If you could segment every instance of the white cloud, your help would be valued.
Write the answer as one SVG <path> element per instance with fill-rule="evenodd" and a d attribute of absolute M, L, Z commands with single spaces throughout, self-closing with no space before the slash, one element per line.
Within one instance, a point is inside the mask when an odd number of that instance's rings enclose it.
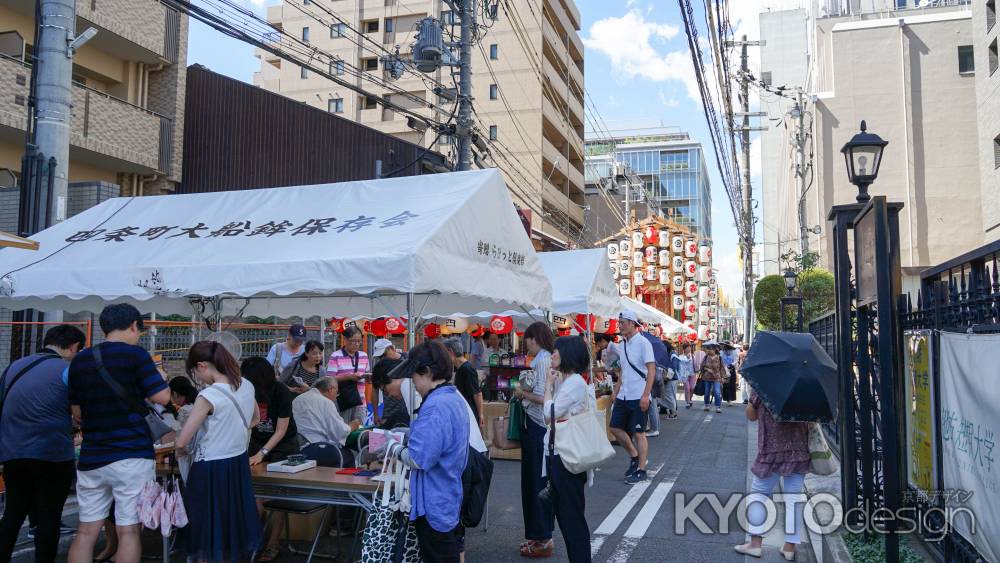
<path fill-rule="evenodd" d="M 679 107 L 680 103 L 675 97 L 669 96 L 662 89 L 658 91 L 658 98 L 661 103 L 665 106 L 670 108 L 674 108 Z"/>
<path fill-rule="evenodd" d="M 583 39 L 585 46 L 608 57 L 616 71 L 629 78 L 643 78 L 657 82 L 678 81 L 683 83 L 690 98 L 700 104 L 700 97 L 690 56 L 687 49 L 662 53 L 657 44 L 674 38 L 681 32 L 677 26 L 646 20 L 645 15 L 634 8 L 620 17 L 611 17 L 596 21 L 589 29 L 588 36 Z"/>

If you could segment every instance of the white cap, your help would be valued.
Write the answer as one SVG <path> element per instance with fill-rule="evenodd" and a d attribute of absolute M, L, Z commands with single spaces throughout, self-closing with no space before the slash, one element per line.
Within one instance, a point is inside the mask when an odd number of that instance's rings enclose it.
<path fill-rule="evenodd" d="M 374 342 L 372 357 L 375 358 L 381 357 L 383 355 L 387 348 L 394 346 L 390 340 L 384 338 L 380 338 Z"/>
<path fill-rule="evenodd" d="M 625 309 L 627 310 L 622 310 L 618 317 L 621 319 L 630 320 L 636 324 L 640 324 L 638 317 L 634 311 L 629 310 Z"/>

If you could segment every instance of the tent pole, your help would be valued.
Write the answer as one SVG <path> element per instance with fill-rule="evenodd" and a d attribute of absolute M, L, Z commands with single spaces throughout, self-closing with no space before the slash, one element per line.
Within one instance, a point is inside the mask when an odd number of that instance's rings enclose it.
<path fill-rule="evenodd" d="M 587 324 L 586 331 L 587 339 L 586 343 L 588 351 L 589 363 L 589 377 L 591 382 L 593 383 L 594 375 L 593 332 L 593 324 L 592 313 L 587 313 Z"/>
<path fill-rule="evenodd" d="M 416 333 L 416 328 L 417 322 L 413 315 L 413 294 L 408 292 L 406 298 L 407 320 L 407 334 L 408 348 L 411 353 L 415 345 Z M 415 398 L 416 391 L 411 379 L 410 391 L 410 400 L 408 404 L 408 413 L 410 420 L 410 427 L 412 427 L 413 422 Z"/>

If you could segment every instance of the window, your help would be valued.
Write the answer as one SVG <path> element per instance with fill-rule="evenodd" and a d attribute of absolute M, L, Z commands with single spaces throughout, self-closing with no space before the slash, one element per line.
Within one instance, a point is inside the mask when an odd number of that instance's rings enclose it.
<path fill-rule="evenodd" d="M 489 58 L 492 60 L 498 60 L 498 44 L 491 44 L 489 48 Z"/>
<path fill-rule="evenodd" d="M 338 60 L 331 63 L 331 73 L 335 75 L 343 75 L 345 70 L 345 64 L 343 60 Z"/>
<path fill-rule="evenodd" d="M 966 46 L 958 46 L 958 60 L 959 72 L 962 74 L 973 73 L 975 69 L 974 64 L 974 55 L 973 46 L 970 45 Z"/>
<path fill-rule="evenodd" d="M 303 5 L 309 5 L 311 4 L 311 0 L 303 0 Z"/>
<path fill-rule="evenodd" d="M 497 140 L 498 138 L 498 129 L 496 125 L 491 125 L 489 128 L 489 136 L 490 140 Z"/>
<path fill-rule="evenodd" d="M 341 98 L 328 99 L 328 111 L 331 113 L 343 113 L 344 110 L 343 105 L 343 99 Z"/>
<path fill-rule="evenodd" d="M 368 58 L 362 60 L 364 71 L 376 71 L 378 68 L 378 58 Z"/>
<path fill-rule="evenodd" d="M 994 161 L 995 169 L 1000 169 L 1000 135 L 994 138 L 994 146 L 993 144 L 994 152 Z"/>
<path fill-rule="evenodd" d="M 379 31 L 379 24 L 378 20 L 372 20 L 364 23 L 365 33 L 375 33 Z"/>
<path fill-rule="evenodd" d="M 392 18 L 387 18 L 385 19 L 384 28 L 385 32 L 389 33 L 394 31 L 394 22 Z"/>
<path fill-rule="evenodd" d="M 378 104 L 376 98 L 371 96 L 365 96 L 363 102 L 363 108 L 367 110 L 368 109 L 376 109 Z"/>
<path fill-rule="evenodd" d="M 307 79 L 308 77 L 308 69 L 304 67 L 300 67 L 300 78 L 303 79 Z"/>
<path fill-rule="evenodd" d="M 489 88 L 489 99 L 494 100 L 498 99 L 498 88 L 496 84 L 491 84 Z"/>
<path fill-rule="evenodd" d="M 308 27 L 303 27 L 302 32 L 302 41 L 307 42 L 309 42 L 310 34 L 310 28 Z"/>
<path fill-rule="evenodd" d="M 987 0 L 986 5 L 986 20 L 987 32 L 989 32 L 994 26 L 996 22 L 996 0 Z"/>
<path fill-rule="evenodd" d="M 997 39 L 994 39 L 989 48 L 989 55 L 990 75 L 992 76 L 1000 65 L 1000 56 L 998 56 L 998 46 Z"/>

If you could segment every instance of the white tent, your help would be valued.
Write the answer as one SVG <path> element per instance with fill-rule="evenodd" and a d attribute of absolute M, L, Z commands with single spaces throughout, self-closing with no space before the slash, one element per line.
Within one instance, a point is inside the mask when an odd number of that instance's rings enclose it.
<path fill-rule="evenodd" d="M 496 169 L 392 179 L 272 189 L 112 199 L 37 234 L 40 250 L 0 249 L 0 308 L 78 311 L 98 311 L 108 302 L 131 302 L 145 312 L 192 314 L 191 300 L 207 299 L 227 314 L 295 316 L 326 315 L 371 316 L 407 314 L 408 301 L 417 315 L 423 309 L 449 314 L 494 310 L 551 308 L 551 286 L 517 215 L 501 175 Z"/>
<path fill-rule="evenodd" d="M 623 306 L 627 309 L 634 312 L 642 322 L 662 326 L 667 335 L 672 335 L 682 334 L 684 335 L 695 334 L 697 333 L 679 321 L 647 304 L 629 297 L 622 297 Z"/>

